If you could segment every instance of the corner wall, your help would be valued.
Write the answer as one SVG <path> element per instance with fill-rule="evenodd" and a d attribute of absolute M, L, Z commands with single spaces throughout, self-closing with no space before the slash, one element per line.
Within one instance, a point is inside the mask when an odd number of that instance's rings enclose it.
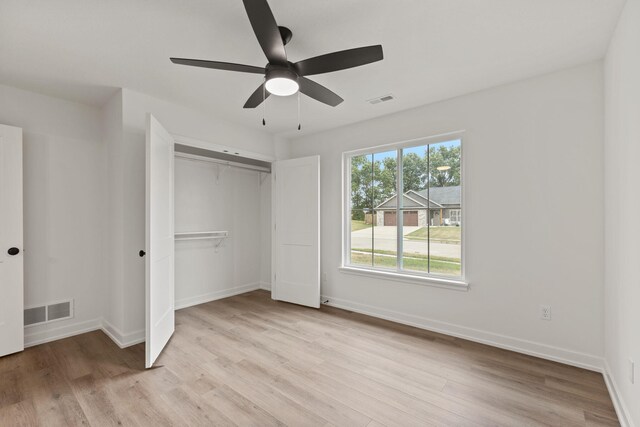
<path fill-rule="evenodd" d="M 628 0 L 623 11 L 608 50 L 605 62 L 606 113 L 605 164 L 605 356 L 614 402 L 630 426 L 640 425 L 640 168 L 638 164 L 640 157 L 640 0 Z M 635 361 L 635 385 L 631 381 L 630 360 Z"/>
<path fill-rule="evenodd" d="M 597 370 L 601 368 L 604 342 L 603 322 L 603 76 L 602 63 L 598 62 L 463 96 L 446 101 L 292 140 L 291 158 L 319 154 L 321 158 L 322 271 L 328 276 L 321 291 L 330 304 L 490 344 Z M 346 151 L 466 129 L 463 149 L 466 221 L 466 270 L 471 290 L 463 292 L 352 275 L 337 270 L 341 264 L 342 186 L 342 153 Z M 553 320 L 540 320 L 540 304 L 552 305 Z"/>
<path fill-rule="evenodd" d="M 107 205 L 105 152 L 101 137 L 100 109 L 7 86 L 0 86 L 0 123 L 23 128 L 24 220 L 24 286 L 26 307 L 41 305 L 62 300 L 74 299 L 74 318 L 25 328 L 25 345 L 28 346 L 96 329 L 101 326 L 102 306 L 99 296 L 106 288 L 106 243 L 107 231 L 105 210 Z"/>

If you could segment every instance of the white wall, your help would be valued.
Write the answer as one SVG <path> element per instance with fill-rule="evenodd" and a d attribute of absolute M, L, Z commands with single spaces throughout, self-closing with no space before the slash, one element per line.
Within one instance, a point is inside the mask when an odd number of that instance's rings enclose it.
<path fill-rule="evenodd" d="M 640 157 L 640 0 L 628 0 L 610 45 L 605 64 L 606 112 L 605 163 L 605 351 L 609 374 L 613 381 L 619 400 L 626 409 L 629 425 L 640 425 L 640 339 L 640 169 L 637 164 Z M 629 359 L 635 360 L 635 384 L 631 384 Z"/>
<path fill-rule="evenodd" d="M 120 306 L 111 308 L 111 312 L 118 314 L 122 322 L 109 332 L 122 345 L 127 345 L 144 340 L 144 288 L 144 259 L 138 256 L 138 251 L 145 247 L 145 138 L 146 116 L 148 112 L 152 113 L 169 132 L 215 144 L 233 147 L 241 151 L 247 151 L 261 154 L 268 157 L 278 155 L 273 139 L 270 135 L 238 126 L 197 111 L 129 90 L 122 89 L 122 128 L 121 147 L 115 146 L 113 159 L 118 163 L 110 166 L 110 171 L 117 171 L 117 174 L 110 174 L 109 185 L 109 193 L 120 199 L 114 203 L 122 208 L 116 214 L 122 218 L 114 221 L 120 226 L 115 232 L 121 232 L 122 236 L 113 250 L 122 257 L 121 265 L 115 264 L 111 267 L 119 270 L 114 275 L 115 282 L 110 284 Z"/>
<path fill-rule="evenodd" d="M 106 262 L 107 266 L 106 283 L 103 293 L 104 315 L 104 327 L 112 336 L 122 330 L 124 315 L 123 309 L 124 289 L 120 286 L 114 285 L 121 283 L 123 279 L 123 267 L 124 259 L 122 249 L 124 236 L 123 217 L 123 163 L 121 159 L 123 154 L 122 93 L 119 89 L 103 107 L 101 113 L 103 142 L 105 146 L 106 155 L 103 161 L 106 163 L 107 175 L 107 220 L 106 225 L 108 229 Z"/>
<path fill-rule="evenodd" d="M 271 176 L 266 176 L 261 186 L 260 196 L 261 234 L 261 249 L 260 272 L 260 282 L 261 288 L 271 290 L 271 265 L 272 261 L 271 254 L 271 236 L 272 232 L 271 213 L 271 209 L 272 193 Z"/>
<path fill-rule="evenodd" d="M 105 153 L 101 139 L 100 111 L 92 107 L 0 85 L 0 123 L 21 127 L 24 131 L 24 202 L 25 306 L 40 305 L 58 300 L 75 299 L 75 316 L 71 319 L 25 328 L 25 344 L 29 345 L 79 332 L 99 328 L 102 315 L 102 305 L 98 295 L 105 289 L 106 222 L 106 165 L 103 160 Z"/>
<path fill-rule="evenodd" d="M 290 148 L 292 157 L 321 154 L 322 216 L 322 270 L 328 278 L 321 291 L 333 304 L 453 334 L 593 368 L 599 368 L 603 351 L 603 75 L 602 64 L 598 62 L 391 115 L 294 140 Z M 464 142 L 466 229 L 466 268 L 471 290 L 463 292 L 351 275 L 337 271 L 341 261 L 341 152 L 464 129 L 466 133 Z M 552 305 L 553 321 L 539 320 L 539 304 Z"/>
<path fill-rule="evenodd" d="M 261 273 L 261 238 L 263 225 L 261 207 L 261 177 L 259 172 L 234 168 L 228 168 L 223 165 L 177 158 L 175 162 L 175 232 L 220 231 L 229 231 L 229 237 L 221 242 L 217 240 L 177 240 L 175 246 L 175 283 L 176 307 L 181 308 L 257 289 L 260 285 Z"/>

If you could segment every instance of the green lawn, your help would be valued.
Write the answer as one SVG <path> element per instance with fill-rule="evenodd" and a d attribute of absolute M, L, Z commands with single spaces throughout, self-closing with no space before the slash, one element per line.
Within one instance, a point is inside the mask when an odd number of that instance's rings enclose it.
<path fill-rule="evenodd" d="M 461 237 L 461 227 L 453 226 L 439 226 L 437 227 L 430 227 L 430 229 L 423 227 L 415 231 L 404 236 L 405 238 L 413 240 L 427 240 L 427 233 L 429 232 L 430 241 L 436 241 L 442 243 L 460 243 Z"/>
<path fill-rule="evenodd" d="M 371 228 L 371 224 L 367 224 L 362 220 L 352 220 L 351 223 L 351 232 L 356 231 L 368 228 Z"/>
<path fill-rule="evenodd" d="M 431 256 L 431 273 L 449 275 L 460 275 L 461 271 L 461 265 L 459 259 L 443 257 Z M 409 270 L 423 272 L 428 272 L 428 257 L 424 254 L 406 253 L 403 262 L 403 266 L 405 270 Z M 393 251 L 376 250 L 374 257 L 374 263 L 376 267 L 391 268 L 396 268 L 396 255 Z M 351 254 L 351 263 L 355 265 L 371 265 L 371 249 L 354 249 Z M 386 255 L 395 255 L 393 256 L 384 256 Z"/>

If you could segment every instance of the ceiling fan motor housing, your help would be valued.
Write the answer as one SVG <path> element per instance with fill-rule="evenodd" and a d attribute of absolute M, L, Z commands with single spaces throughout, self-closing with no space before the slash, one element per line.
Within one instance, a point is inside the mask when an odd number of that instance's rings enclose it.
<path fill-rule="evenodd" d="M 265 76 L 266 80 L 270 80 L 274 78 L 284 78 L 298 82 L 298 74 L 294 70 L 290 63 L 286 65 L 281 65 L 267 64 Z"/>

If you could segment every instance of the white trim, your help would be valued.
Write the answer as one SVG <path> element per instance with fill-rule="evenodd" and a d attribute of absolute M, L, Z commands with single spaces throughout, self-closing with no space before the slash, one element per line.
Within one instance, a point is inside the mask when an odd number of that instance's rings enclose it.
<path fill-rule="evenodd" d="M 260 289 L 260 282 L 256 282 L 216 291 L 191 297 L 181 299 L 175 301 L 175 309 L 177 310 L 213 301 L 225 298 Z"/>
<path fill-rule="evenodd" d="M 431 275 L 414 275 L 410 273 L 399 273 L 395 270 L 391 271 L 377 270 L 372 267 L 363 268 L 359 268 L 351 266 L 341 266 L 338 271 L 350 274 L 373 277 L 387 280 L 431 286 L 460 291 L 467 291 L 469 287 L 469 283 L 462 280 L 442 278 Z"/>
<path fill-rule="evenodd" d="M 603 359 L 600 357 L 558 347 L 485 331 L 426 318 L 419 316 L 411 315 L 324 295 L 321 300 L 327 305 L 415 327 L 488 345 L 561 363 L 599 372 L 603 372 Z"/>
<path fill-rule="evenodd" d="M 44 330 L 35 332 L 31 332 L 34 328 L 32 327 L 27 330 L 25 328 L 24 343 L 25 348 L 53 341 L 96 330 L 101 329 L 103 319 L 99 318 L 94 319 L 54 328 L 47 328 Z M 45 323 L 41 323 L 40 326 L 47 324 Z M 68 318 L 64 320 L 69 320 Z"/>
<path fill-rule="evenodd" d="M 127 333 L 124 333 L 117 328 L 111 324 L 106 320 L 106 319 L 102 319 L 102 325 L 101 330 L 117 345 L 121 348 L 125 348 L 140 343 L 145 342 L 145 330 L 143 329 Z"/>
<path fill-rule="evenodd" d="M 618 391 L 617 383 L 611 373 L 611 369 L 605 357 L 604 361 L 603 376 L 616 413 L 621 427 L 634 427 L 634 425 L 631 416 Z"/>
<path fill-rule="evenodd" d="M 258 283 L 260 284 L 259 289 L 270 291 L 271 289 L 271 284 L 270 282 L 266 282 L 262 281 Z"/>
<path fill-rule="evenodd" d="M 425 210 L 426 209 L 432 209 L 434 208 L 430 208 L 429 204 L 433 204 L 440 208 L 441 208 L 445 209 L 445 206 L 438 203 L 424 196 L 423 196 L 416 191 L 414 190 L 409 190 L 406 194 L 411 192 L 419 197 L 424 199 L 427 200 L 428 204 L 427 205 L 423 205 Z M 409 209 L 403 207 L 404 210 Z"/>

